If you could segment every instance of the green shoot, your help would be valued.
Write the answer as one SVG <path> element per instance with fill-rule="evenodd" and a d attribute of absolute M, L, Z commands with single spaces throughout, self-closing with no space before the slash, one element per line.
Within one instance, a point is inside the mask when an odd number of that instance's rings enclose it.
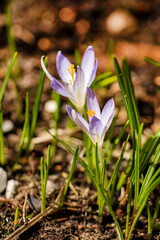
<path fill-rule="evenodd" d="M 140 129 L 139 127 L 138 138 L 136 146 L 136 151 L 135 166 L 134 165 L 135 173 L 135 190 L 134 203 L 136 207 L 138 199 L 139 193 L 139 187 L 140 171 L 140 159 L 141 143 L 141 139 L 143 127 L 143 124 L 141 124 Z"/>
<path fill-rule="evenodd" d="M 0 112 L 0 164 L 3 165 L 5 164 L 5 160 L 4 149 L 4 145 L 3 130 L 3 112 L 2 107 L 1 105 Z"/>
<path fill-rule="evenodd" d="M 110 203 L 110 201 L 108 195 L 104 189 L 102 185 L 95 177 L 93 172 L 84 161 L 84 160 L 77 156 L 77 159 L 78 161 L 84 169 L 86 174 L 93 182 L 99 190 L 97 190 L 101 192 L 101 196 L 103 197 L 104 201 L 105 204 L 107 205 L 110 212 L 112 216 L 115 223 L 118 235 L 120 240 L 123 240 L 123 234 L 118 221 Z M 67 143 L 63 141 L 58 139 L 53 135 L 46 129 L 45 129 L 51 136 L 59 142 L 64 145 L 64 146 L 68 151 L 74 155 L 75 153 L 75 152 Z"/>
<path fill-rule="evenodd" d="M 151 231 L 151 212 L 150 208 L 149 203 L 146 204 L 148 216 L 148 232 L 150 235 Z"/>
<path fill-rule="evenodd" d="M 29 135 L 29 104 L 28 93 L 26 93 L 26 98 L 25 113 L 25 120 L 23 128 L 21 137 L 19 146 L 19 150 L 18 151 L 16 160 L 14 166 L 14 170 L 16 171 L 18 167 L 19 160 L 22 153 L 23 148 L 25 139 L 25 137 L 28 141 Z"/>
<path fill-rule="evenodd" d="M 29 138 L 27 145 L 26 151 L 27 153 L 28 154 L 32 138 L 33 138 L 34 134 L 37 121 L 39 109 L 41 97 L 42 95 L 43 88 L 45 76 L 45 74 L 43 70 L 41 70 L 40 78 L 37 91 L 36 94 L 34 103 L 32 112 L 31 125 L 30 131 Z M 46 67 L 47 65 L 48 58 L 46 57 L 44 63 Z"/>
<path fill-rule="evenodd" d="M 112 199 L 114 194 L 112 193 L 114 193 L 114 189 L 116 184 L 116 181 L 118 177 L 118 173 L 120 165 L 123 159 L 123 157 L 127 144 L 129 140 L 130 135 L 129 134 L 122 149 L 120 157 L 118 159 L 113 172 L 112 175 L 112 176 L 107 186 L 107 189 L 105 190 L 109 191 L 112 184 L 112 190 L 111 199 Z"/>
<path fill-rule="evenodd" d="M 160 67 L 160 63 L 148 57 L 144 57 L 144 60 L 158 67 Z"/>
<path fill-rule="evenodd" d="M 8 68 L 8 70 L 3 82 L 1 87 L 0 90 L 0 103 L 1 105 L 2 101 L 5 89 L 9 78 L 11 74 L 12 69 L 14 65 L 17 55 L 17 52 L 15 52 L 13 56 L 10 64 Z"/>
<path fill-rule="evenodd" d="M 113 76 L 112 72 L 105 72 L 105 73 L 98 75 L 95 79 L 91 85 L 91 89 L 94 89 L 100 87 L 106 87 L 112 83 L 116 81 L 117 81 L 117 77 L 115 75 Z"/>
<path fill-rule="evenodd" d="M 63 197 L 61 202 L 61 206 L 63 206 L 64 202 L 65 199 L 67 194 L 68 188 L 74 172 L 75 167 L 78 154 L 78 150 L 79 150 L 78 146 L 77 146 L 75 151 L 71 167 L 68 179 L 65 187 Z"/>
<path fill-rule="evenodd" d="M 6 4 L 5 9 L 6 24 L 7 34 L 7 38 L 10 51 L 11 55 L 11 56 L 17 51 L 15 39 L 13 34 L 12 23 L 11 11 L 10 6 L 9 4 Z M 15 75 L 17 79 L 20 75 L 20 69 L 18 60 L 17 59 L 15 66 Z"/>
<path fill-rule="evenodd" d="M 14 221 L 14 229 L 16 227 L 19 216 L 19 207 L 16 208 L 16 209 Z"/>
<path fill-rule="evenodd" d="M 151 234 L 155 226 L 156 220 L 158 216 L 160 208 L 160 199 L 158 199 L 156 203 L 155 211 L 151 222 L 150 232 Z"/>
<path fill-rule="evenodd" d="M 45 210 L 46 206 L 46 188 L 48 176 L 49 170 L 50 154 L 50 146 L 49 144 L 48 149 L 46 160 L 43 160 L 43 157 L 41 157 L 41 165 L 40 169 L 41 181 L 41 197 L 42 201 L 41 208 L 41 212 L 43 212 Z"/>
<path fill-rule="evenodd" d="M 53 90 L 52 95 L 52 99 L 56 101 L 57 105 L 56 113 L 55 111 L 53 114 L 53 118 L 55 122 L 55 127 L 54 125 L 55 133 L 56 138 L 57 136 L 58 130 L 58 126 L 60 115 L 60 110 L 61 96 L 55 92 Z M 53 151 L 53 155 L 54 157 L 56 153 L 57 143 L 54 139 L 52 146 Z"/>

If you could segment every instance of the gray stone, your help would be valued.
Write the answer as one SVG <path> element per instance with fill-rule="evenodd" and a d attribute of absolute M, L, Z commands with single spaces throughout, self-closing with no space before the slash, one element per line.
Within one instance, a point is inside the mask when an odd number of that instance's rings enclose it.
<path fill-rule="evenodd" d="M 1 193 L 6 189 L 7 181 L 7 173 L 4 169 L 0 167 L 0 193 Z"/>

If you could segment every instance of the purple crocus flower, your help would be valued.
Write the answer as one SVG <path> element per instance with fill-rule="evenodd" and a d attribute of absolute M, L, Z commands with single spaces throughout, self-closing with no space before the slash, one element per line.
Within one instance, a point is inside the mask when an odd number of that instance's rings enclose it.
<path fill-rule="evenodd" d="M 83 111 L 85 102 L 85 97 L 87 89 L 87 87 L 89 87 L 93 81 L 95 77 L 98 63 L 97 59 L 95 59 L 95 55 L 94 50 L 92 46 L 89 46 L 86 50 L 83 56 L 81 64 L 81 67 L 77 66 L 77 71 L 76 73 L 74 65 L 60 52 L 62 51 L 58 51 L 56 59 L 56 65 L 58 73 L 62 82 L 62 83 L 56 79 L 49 73 L 44 64 L 43 59 L 44 56 L 41 57 L 41 64 L 43 69 L 47 76 L 51 81 L 51 86 L 55 91 L 63 96 L 68 97 L 82 115 Z"/>
<path fill-rule="evenodd" d="M 102 146 L 106 131 L 107 131 L 112 121 L 114 115 L 115 109 L 115 104 L 113 98 L 108 101 L 101 112 L 100 109 L 97 99 L 93 92 L 90 88 L 87 88 L 87 109 L 88 109 L 87 113 L 89 117 L 89 123 L 78 113 L 73 109 L 69 106 L 67 104 L 67 111 L 72 120 L 89 136 L 93 143 L 94 144 L 98 143 L 98 147 L 102 147 Z"/>

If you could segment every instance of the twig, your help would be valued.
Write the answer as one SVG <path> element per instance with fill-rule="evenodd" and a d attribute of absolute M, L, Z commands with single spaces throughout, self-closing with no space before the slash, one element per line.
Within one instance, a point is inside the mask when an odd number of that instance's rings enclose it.
<path fill-rule="evenodd" d="M 25 225 L 26 223 L 26 209 L 27 197 L 27 193 L 26 191 L 25 197 L 25 201 L 23 207 L 23 221 Z"/>
<path fill-rule="evenodd" d="M 63 185 L 60 190 L 58 195 L 54 203 L 53 203 L 41 213 L 40 213 L 32 219 L 27 223 L 26 223 L 15 231 L 8 236 L 5 240 L 13 240 L 17 238 L 23 233 L 29 229 L 34 225 L 40 221 L 45 217 L 47 217 L 47 216 L 55 213 L 60 209 L 60 205 L 64 190 L 64 185 Z"/>

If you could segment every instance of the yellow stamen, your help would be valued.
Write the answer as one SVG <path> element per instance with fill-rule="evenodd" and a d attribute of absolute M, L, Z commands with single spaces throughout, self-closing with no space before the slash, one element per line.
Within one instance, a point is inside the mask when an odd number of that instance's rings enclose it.
<path fill-rule="evenodd" d="M 68 70 L 71 76 L 70 83 L 73 88 L 74 79 L 74 75 L 75 69 L 73 63 L 72 65 L 71 63 L 70 68 L 68 68 Z"/>
<path fill-rule="evenodd" d="M 91 118 L 94 114 L 95 116 L 95 111 L 93 109 L 93 112 L 90 108 L 87 112 L 87 113 Z"/>

